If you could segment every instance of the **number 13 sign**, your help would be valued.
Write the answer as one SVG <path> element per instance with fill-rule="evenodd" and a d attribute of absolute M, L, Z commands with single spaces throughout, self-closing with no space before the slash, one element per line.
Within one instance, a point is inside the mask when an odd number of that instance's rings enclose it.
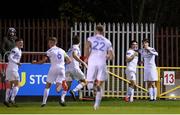
<path fill-rule="evenodd" d="M 175 85 L 175 72 L 173 71 L 164 71 L 164 85 Z"/>

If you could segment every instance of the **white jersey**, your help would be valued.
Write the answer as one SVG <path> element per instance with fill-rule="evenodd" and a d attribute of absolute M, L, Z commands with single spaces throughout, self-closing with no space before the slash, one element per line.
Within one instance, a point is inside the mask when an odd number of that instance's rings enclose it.
<path fill-rule="evenodd" d="M 51 48 L 46 52 L 48 57 L 49 57 L 51 64 L 51 68 L 61 68 L 65 69 L 64 64 L 65 64 L 65 60 L 66 52 L 62 49 L 56 46 L 54 46 Z"/>
<path fill-rule="evenodd" d="M 21 60 L 22 53 L 21 49 L 20 49 L 17 47 L 16 47 L 12 49 L 9 56 L 8 57 L 8 63 L 7 70 L 14 71 L 18 71 L 18 67 L 17 63 L 20 63 L 20 58 Z"/>
<path fill-rule="evenodd" d="M 158 56 L 158 54 L 154 48 L 149 47 L 148 50 L 144 49 L 141 49 L 140 52 L 141 54 L 144 59 L 144 67 L 145 69 L 152 68 L 156 68 L 155 60 L 155 56 Z"/>
<path fill-rule="evenodd" d="M 73 56 L 73 52 L 77 52 L 76 53 L 78 56 L 79 58 L 81 55 L 81 54 L 80 50 L 79 45 L 74 45 L 68 50 L 67 54 L 71 59 L 72 60 L 71 63 L 66 65 L 66 70 L 71 70 L 75 68 L 78 69 L 79 67 L 79 62 L 74 59 Z"/>
<path fill-rule="evenodd" d="M 87 39 L 91 44 L 91 50 L 90 48 L 91 52 L 90 55 L 88 59 L 88 65 L 93 64 L 97 64 L 95 65 L 102 64 L 106 64 L 106 59 L 107 61 L 106 57 L 107 53 L 108 50 L 112 50 L 112 46 L 110 41 L 108 39 L 101 35 L 97 34 L 97 35 L 90 37 Z"/>
<path fill-rule="evenodd" d="M 129 62 L 127 62 L 127 66 L 126 70 L 131 71 L 135 73 L 136 73 L 136 69 L 138 60 L 138 56 L 136 56 Z M 135 51 L 131 49 L 129 49 L 126 53 L 126 57 L 132 57 L 130 56 L 134 55 Z"/>

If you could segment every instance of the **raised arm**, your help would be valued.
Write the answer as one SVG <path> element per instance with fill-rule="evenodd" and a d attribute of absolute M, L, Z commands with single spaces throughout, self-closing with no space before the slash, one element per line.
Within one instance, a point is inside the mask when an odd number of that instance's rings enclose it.
<path fill-rule="evenodd" d="M 42 59 L 38 61 L 34 60 L 33 59 L 32 64 L 41 64 L 45 63 L 48 59 L 48 57 L 47 56 L 43 56 L 43 58 Z"/>
<path fill-rule="evenodd" d="M 146 49 L 152 54 L 158 56 L 158 52 L 153 48 L 150 48 L 150 47 Z"/>

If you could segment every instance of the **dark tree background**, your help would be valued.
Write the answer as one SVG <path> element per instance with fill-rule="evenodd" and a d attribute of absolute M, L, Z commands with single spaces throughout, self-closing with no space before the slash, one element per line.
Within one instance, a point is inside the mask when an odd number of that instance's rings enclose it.
<path fill-rule="evenodd" d="M 3 18 L 24 18 L 28 17 L 35 18 L 46 18 L 44 17 L 53 18 L 67 18 L 72 22 L 77 21 L 86 22 L 90 21 L 101 22 L 153 22 L 157 24 L 155 25 L 166 26 L 180 26 L 180 0 L 7 0 L 5 1 L 1 1 L 0 8 L 0 17 Z"/>

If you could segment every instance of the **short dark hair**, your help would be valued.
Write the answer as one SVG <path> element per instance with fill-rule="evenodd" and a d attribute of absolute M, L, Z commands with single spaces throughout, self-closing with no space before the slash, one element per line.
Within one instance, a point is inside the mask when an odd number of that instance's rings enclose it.
<path fill-rule="evenodd" d="M 96 30 L 102 33 L 104 30 L 103 31 L 103 26 L 101 25 L 97 25 L 96 28 Z"/>
<path fill-rule="evenodd" d="M 149 39 L 146 38 L 141 41 L 143 42 L 145 42 L 149 43 Z"/>
<path fill-rule="evenodd" d="M 134 42 L 137 43 L 139 43 L 135 40 L 131 40 L 129 44 L 129 47 L 131 47 L 131 46 Z"/>
<path fill-rule="evenodd" d="M 24 40 L 20 38 L 16 38 L 18 39 L 15 39 L 15 42 L 23 41 Z"/>
<path fill-rule="evenodd" d="M 135 40 L 131 40 L 130 43 L 131 46 L 135 41 L 135 43 L 139 43 Z"/>
<path fill-rule="evenodd" d="M 80 43 L 80 39 L 78 35 L 75 35 L 72 39 L 72 43 L 75 44 L 79 44 Z"/>
<path fill-rule="evenodd" d="M 55 37 L 50 37 L 49 36 L 48 41 L 52 41 L 56 43 L 57 43 L 57 38 Z"/>

